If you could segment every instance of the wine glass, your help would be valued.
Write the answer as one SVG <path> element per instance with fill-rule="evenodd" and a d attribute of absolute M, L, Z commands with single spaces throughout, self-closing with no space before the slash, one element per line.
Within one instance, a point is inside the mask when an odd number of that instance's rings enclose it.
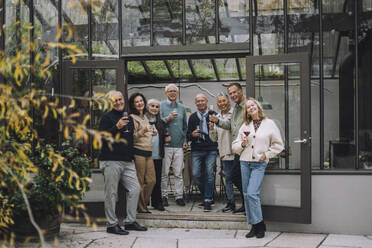
<path fill-rule="evenodd" d="M 209 107 L 209 115 L 213 115 L 214 113 L 214 107 L 215 106 L 211 105 Z"/>
<path fill-rule="evenodd" d="M 155 124 L 157 122 L 153 121 L 149 121 L 149 123 L 152 127 L 152 130 L 150 131 L 152 134 L 153 130 L 155 130 L 156 129 Z"/>
<path fill-rule="evenodd" d="M 128 119 L 128 112 L 124 111 L 122 116 L 123 116 L 124 119 Z M 124 126 L 124 132 L 127 133 L 129 132 L 128 125 L 128 124 Z"/>
<path fill-rule="evenodd" d="M 242 132 L 246 135 L 244 136 L 249 136 L 250 132 L 251 131 L 246 130 Z"/>
<path fill-rule="evenodd" d="M 199 136 L 197 138 L 196 143 L 201 143 L 200 133 Z M 200 127 L 198 124 L 196 127 L 197 128 L 195 129 L 200 131 Z"/>

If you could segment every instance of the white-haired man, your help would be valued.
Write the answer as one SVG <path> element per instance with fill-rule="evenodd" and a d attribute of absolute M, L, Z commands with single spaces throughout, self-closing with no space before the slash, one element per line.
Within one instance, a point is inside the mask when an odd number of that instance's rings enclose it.
<path fill-rule="evenodd" d="M 185 107 L 181 103 L 177 102 L 179 92 L 178 87 L 174 84 L 170 84 L 165 87 L 165 93 L 168 99 L 160 103 L 161 118 L 166 122 L 171 140 L 170 142 L 165 145 L 162 172 L 161 188 L 162 192 L 163 205 L 168 207 L 168 173 L 171 166 L 173 169 L 175 180 L 176 202 L 180 206 L 185 206 L 185 203 L 183 199 L 183 186 L 184 188 L 183 178 L 184 158 L 183 149 L 187 147 L 186 135 L 187 129 L 187 119 Z"/>
<path fill-rule="evenodd" d="M 142 226 L 136 222 L 136 213 L 140 190 L 140 186 L 137 178 L 135 166 L 133 160 L 133 132 L 134 128 L 133 119 L 130 117 L 123 116 L 125 105 L 124 97 L 121 92 L 115 91 L 110 94 L 110 99 L 113 105 L 113 109 L 102 116 L 99 126 L 99 130 L 111 133 L 112 137 L 120 136 L 120 138 L 125 139 L 127 143 L 121 142 L 115 142 L 109 145 L 104 139 L 99 158 L 99 164 L 104 173 L 104 193 L 105 197 L 104 204 L 105 213 L 107 220 L 107 232 L 122 235 L 128 235 L 128 230 L 143 231 L 147 231 L 146 227 Z M 127 215 L 124 223 L 125 231 L 120 227 L 118 218 L 115 213 L 115 208 L 118 195 L 118 185 L 120 181 L 127 191 L 126 196 L 126 203 Z"/>

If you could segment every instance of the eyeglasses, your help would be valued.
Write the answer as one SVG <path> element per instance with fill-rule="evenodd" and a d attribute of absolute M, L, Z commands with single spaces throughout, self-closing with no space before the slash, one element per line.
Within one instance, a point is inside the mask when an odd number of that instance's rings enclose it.
<path fill-rule="evenodd" d="M 160 106 L 158 105 L 149 105 L 153 108 L 160 108 Z"/>
<path fill-rule="evenodd" d="M 177 90 L 169 90 L 166 92 L 171 93 L 177 93 Z"/>

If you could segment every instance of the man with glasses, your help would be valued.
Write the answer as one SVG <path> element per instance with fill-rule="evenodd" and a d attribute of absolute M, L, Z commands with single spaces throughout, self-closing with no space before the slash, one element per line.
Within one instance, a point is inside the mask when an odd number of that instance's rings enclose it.
<path fill-rule="evenodd" d="M 99 157 L 99 164 L 104 174 L 104 196 L 105 194 L 104 207 L 105 213 L 107 220 L 107 232 L 112 234 L 127 235 L 129 230 L 142 231 L 147 231 L 146 227 L 139 225 L 136 221 L 136 215 L 137 207 L 140 191 L 140 186 L 137 178 L 136 169 L 133 160 L 133 132 L 134 128 L 133 119 L 129 116 L 123 116 L 125 104 L 124 98 L 121 92 L 117 91 L 111 93 L 109 97 L 113 105 L 113 109 L 102 116 L 99 126 L 99 130 L 111 133 L 112 137 L 120 136 L 120 139 L 125 139 L 127 143 L 114 141 L 111 145 L 104 139 Z M 126 198 L 126 203 L 127 215 L 124 223 L 125 231 L 120 227 L 118 219 L 115 213 L 115 209 L 118 195 L 118 189 L 119 181 L 127 189 Z"/>
<path fill-rule="evenodd" d="M 210 120 L 218 126 L 224 129 L 231 130 L 232 140 L 233 142 L 237 138 L 240 128 L 244 122 L 242 114 L 243 114 L 243 108 L 246 101 L 246 97 L 243 94 L 242 86 L 238 83 L 232 83 L 227 87 L 229 97 L 235 104 L 230 120 L 223 120 L 216 116 L 211 116 Z M 235 153 L 232 172 L 231 179 L 233 183 L 240 191 L 243 204 L 242 207 L 232 212 L 236 213 L 245 212 L 242 187 L 242 182 L 240 166 L 240 155 L 236 154 Z"/>
<path fill-rule="evenodd" d="M 177 100 L 179 92 L 178 87 L 174 84 L 170 84 L 165 87 L 165 93 L 168 99 L 160 103 L 161 118 L 166 122 L 171 140 L 169 143 L 165 144 L 162 172 L 161 187 L 163 203 L 164 206 L 169 206 L 168 199 L 168 173 L 171 166 L 173 169 L 175 180 L 176 204 L 180 206 L 185 206 L 185 203 L 183 199 L 183 189 L 184 185 L 183 178 L 184 158 L 183 149 L 187 149 L 186 135 L 187 129 L 187 119 L 185 107 L 180 103 Z"/>

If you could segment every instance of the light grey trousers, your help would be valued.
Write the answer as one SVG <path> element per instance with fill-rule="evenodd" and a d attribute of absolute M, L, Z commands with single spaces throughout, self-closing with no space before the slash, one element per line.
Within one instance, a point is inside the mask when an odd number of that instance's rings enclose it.
<path fill-rule="evenodd" d="M 162 197 L 168 198 L 168 178 L 169 168 L 172 167 L 174 172 L 175 189 L 176 193 L 176 199 L 183 199 L 183 189 L 184 185 L 183 178 L 184 159 L 183 148 L 175 148 L 165 147 L 165 151 L 163 160 L 162 171 L 161 185 Z"/>
<path fill-rule="evenodd" d="M 105 189 L 104 187 L 105 198 L 104 202 L 105 214 L 108 222 L 107 226 L 114 226 L 118 224 L 118 219 L 115 213 L 115 209 L 118 196 L 118 189 L 119 181 L 123 185 L 128 192 L 126 192 L 126 200 L 127 216 L 123 223 L 132 223 L 136 221 L 136 215 L 137 207 L 140 191 L 140 186 L 138 182 L 136 171 L 135 167 L 134 162 L 116 161 L 99 161 L 100 165 L 100 168 L 103 168 L 104 175 L 104 179 Z"/>

